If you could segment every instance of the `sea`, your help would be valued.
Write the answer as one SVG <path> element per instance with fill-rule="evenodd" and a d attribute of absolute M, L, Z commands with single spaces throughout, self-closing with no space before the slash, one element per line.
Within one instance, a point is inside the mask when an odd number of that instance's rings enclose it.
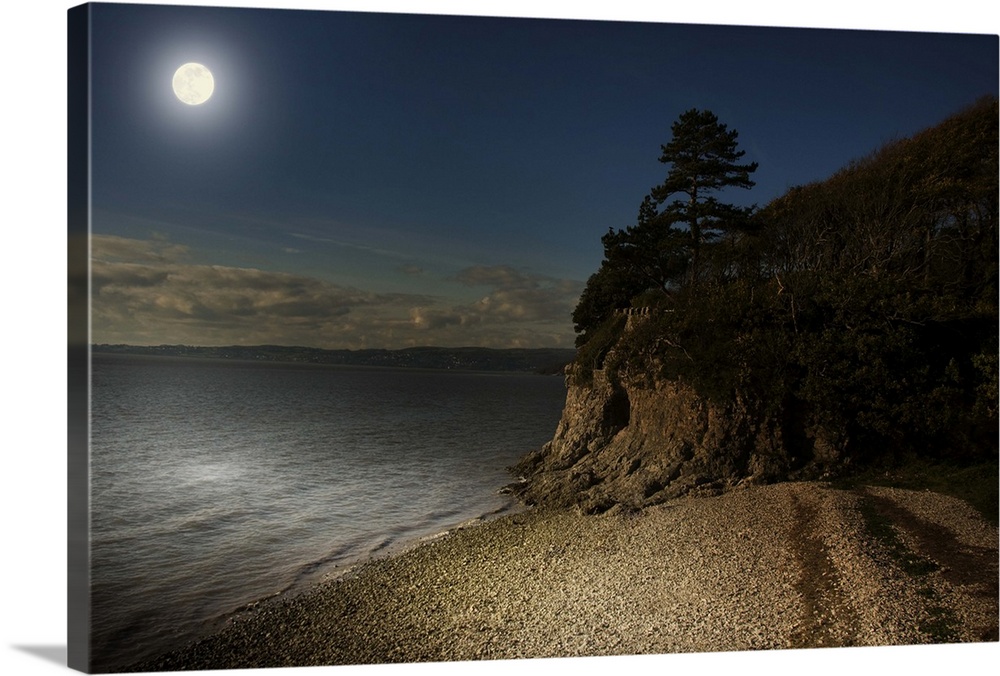
<path fill-rule="evenodd" d="M 488 518 L 520 508 L 498 489 L 514 480 L 507 468 L 552 437 L 566 396 L 562 377 L 530 374 L 416 370 L 94 353 L 92 360 L 90 485 L 91 495 L 91 543 L 92 667 L 98 671 L 119 671 L 220 629 L 236 613 L 259 600 L 302 592 L 370 557 L 389 553 L 474 519 Z"/>

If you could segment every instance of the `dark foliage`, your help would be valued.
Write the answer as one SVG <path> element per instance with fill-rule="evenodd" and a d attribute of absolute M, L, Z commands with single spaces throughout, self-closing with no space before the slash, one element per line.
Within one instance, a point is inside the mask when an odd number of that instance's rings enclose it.
<path fill-rule="evenodd" d="M 720 232 L 732 232 L 746 227 L 750 210 L 719 202 L 713 194 L 726 187 L 751 188 L 756 184 L 749 177 L 758 167 L 757 163 L 738 164 L 746 152 L 737 149 L 738 132 L 727 128 L 712 112 L 693 109 L 682 114 L 672 126 L 672 140 L 661 148 L 660 162 L 671 166 L 663 183 L 653 188 L 649 200 L 663 209 L 649 220 L 664 224 L 682 223 L 687 226 L 688 240 L 691 252 L 691 279 L 698 279 L 700 253 L 703 243 L 714 240 Z"/>
<path fill-rule="evenodd" d="M 649 285 L 647 280 L 633 265 L 623 265 L 615 255 L 611 254 L 602 263 L 597 272 L 590 277 L 572 316 L 575 329 L 578 334 L 576 342 L 578 348 L 590 340 L 594 331 L 600 327 L 618 310 L 630 307 L 633 298 L 645 291 Z"/>
<path fill-rule="evenodd" d="M 621 331 L 604 367 L 620 372 L 644 372 L 656 363 L 659 377 L 685 379 L 710 400 L 751 402 L 761 414 L 791 419 L 799 434 L 820 430 L 853 458 L 915 453 L 957 460 L 995 459 L 997 451 L 998 285 L 998 107 L 991 97 L 912 138 L 895 142 L 844 168 L 826 181 L 795 188 L 751 215 L 718 211 L 716 218 L 694 217 L 719 236 L 686 241 L 689 253 L 700 247 L 697 274 L 678 275 L 671 267 L 669 302 L 644 296 L 651 317 L 629 332 Z M 628 239 L 630 261 L 646 256 L 663 261 L 673 245 L 664 246 L 665 231 L 658 238 L 627 231 L 615 237 Z M 615 268 L 640 269 L 608 254 L 604 280 L 612 279 Z M 649 224 L 661 218 L 650 210 L 658 192 L 644 206 Z M 751 165 L 730 180 L 747 183 Z M 663 184 L 662 191 L 680 190 L 680 180 Z M 616 256 L 628 247 L 617 245 L 611 249 Z M 633 294 L 640 284 L 619 291 Z M 683 208 L 677 200 L 666 211 Z M 617 308 L 629 302 L 616 297 Z"/>
<path fill-rule="evenodd" d="M 737 131 L 728 129 L 712 112 L 692 109 L 682 114 L 672 126 L 672 140 L 662 147 L 659 161 L 670 166 L 666 179 L 645 197 L 640 207 L 636 224 L 621 230 L 610 229 L 602 238 L 605 258 L 598 272 L 591 277 L 573 317 L 577 332 L 581 334 L 578 345 L 586 342 L 588 333 L 603 323 L 614 311 L 629 307 L 634 296 L 649 289 L 667 292 L 686 281 L 698 278 L 703 249 L 723 233 L 747 231 L 752 227 L 751 210 L 720 202 L 713 193 L 728 187 L 750 188 L 754 185 L 749 176 L 758 168 L 756 163 L 738 164 L 745 152 L 737 149 Z"/>

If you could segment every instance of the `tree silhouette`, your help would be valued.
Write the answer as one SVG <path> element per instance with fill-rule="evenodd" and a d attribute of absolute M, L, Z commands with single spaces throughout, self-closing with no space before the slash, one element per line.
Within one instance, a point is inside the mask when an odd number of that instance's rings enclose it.
<path fill-rule="evenodd" d="M 737 164 L 745 152 L 737 150 L 737 132 L 728 130 L 712 112 L 693 110 L 683 113 L 672 126 L 673 138 L 662 150 L 660 162 L 672 164 L 665 181 L 645 197 L 640 207 L 636 224 L 621 230 L 610 229 L 602 238 L 604 257 L 600 270 L 589 279 L 573 317 L 580 344 L 618 309 L 629 307 L 633 298 L 649 289 L 668 293 L 684 282 L 697 280 L 700 247 L 721 232 L 748 228 L 750 210 L 719 202 L 713 193 L 726 187 L 751 188 L 754 184 L 748 176 L 757 168 L 757 163 Z"/>
<path fill-rule="evenodd" d="M 676 223 L 686 224 L 689 235 L 690 258 L 689 279 L 697 280 L 701 246 L 718 235 L 720 231 L 740 230 L 746 228 L 751 208 L 741 208 L 719 201 L 713 194 L 727 187 L 750 188 L 756 184 L 749 177 L 758 167 L 757 163 L 738 164 L 746 152 L 737 149 L 738 132 L 727 128 L 712 111 L 692 109 L 681 115 L 672 126 L 672 140 L 661 148 L 660 162 L 671 165 L 664 182 L 653 188 L 644 205 L 647 220 L 661 229 L 671 227 Z M 659 211 L 651 214 L 647 211 L 652 206 L 666 205 Z"/>

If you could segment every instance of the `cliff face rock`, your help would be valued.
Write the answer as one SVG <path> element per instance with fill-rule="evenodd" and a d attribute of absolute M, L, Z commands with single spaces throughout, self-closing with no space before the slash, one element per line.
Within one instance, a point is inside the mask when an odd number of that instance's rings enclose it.
<path fill-rule="evenodd" d="M 773 482 L 778 480 L 819 478 L 845 460 L 836 444 L 786 416 L 759 416 L 747 402 L 738 399 L 723 408 L 706 400 L 684 383 L 667 380 L 651 382 L 649 378 L 595 372 L 592 383 L 582 384 L 571 366 L 567 371 L 567 400 L 553 440 L 520 461 L 512 470 L 524 480 L 511 489 L 525 503 L 576 507 L 586 513 L 599 513 L 618 505 L 628 508 L 639 508 L 687 494 L 716 494 L 740 486 Z"/>

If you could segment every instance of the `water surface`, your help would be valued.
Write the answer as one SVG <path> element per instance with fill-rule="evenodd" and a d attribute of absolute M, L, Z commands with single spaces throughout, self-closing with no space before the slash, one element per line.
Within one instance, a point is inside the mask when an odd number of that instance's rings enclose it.
<path fill-rule="evenodd" d="M 259 598 L 300 590 L 366 556 L 511 506 L 496 490 L 511 479 L 505 468 L 552 437 L 566 395 L 561 378 L 534 375 L 429 371 L 95 354 L 93 360 L 91 459 L 93 653 L 97 670 L 113 670 L 182 644 L 219 626 L 233 611 Z"/>

